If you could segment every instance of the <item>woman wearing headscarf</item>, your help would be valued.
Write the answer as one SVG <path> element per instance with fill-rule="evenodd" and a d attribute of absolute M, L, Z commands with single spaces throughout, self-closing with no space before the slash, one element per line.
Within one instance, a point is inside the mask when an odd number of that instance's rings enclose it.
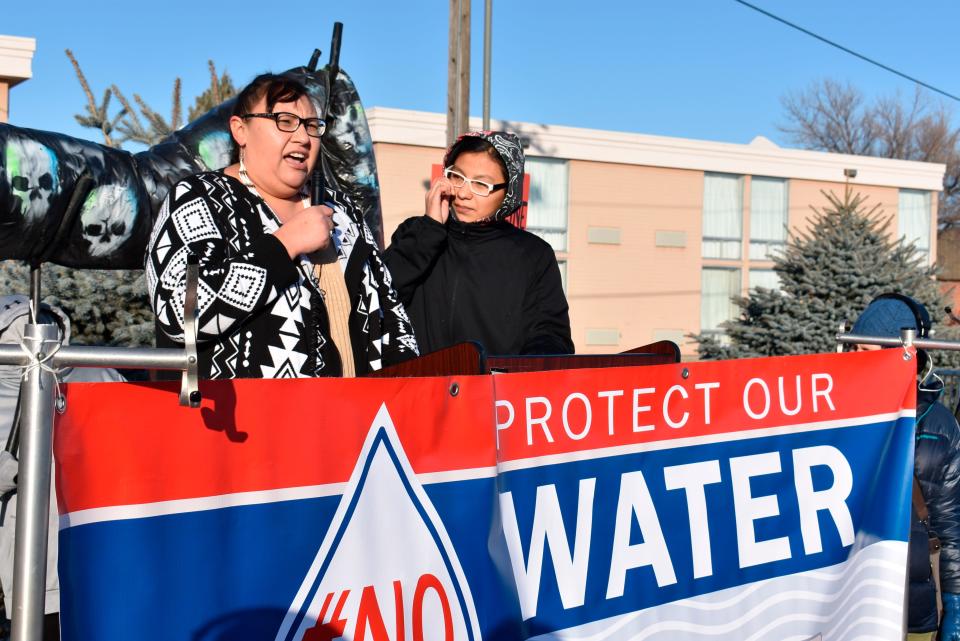
<path fill-rule="evenodd" d="M 384 256 L 393 276 L 393 283 L 409 313 L 423 354 L 466 341 L 478 341 L 490 354 L 567 354 L 573 352 L 567 303 L 555 254 L 551 246 L 540 238 L 503 220 L 522 205 L 524 155 L 518 137 L 504 132 L 477 132 L 464 135 L 445 154 L 443 175 L 433 183 L 426 196 L 426 215 L 410 218 L 398 227 Z"/>
<path fill-rule="evenodd" d="M 343 193 L 327 188 L 324 206 L 311 206 L 307 185 L 320 151 L 320 139 L 325 126 L 303 84 L 284 76 L 264 73 L 239 94 L 230 125 L 239 161 L 223 170 L 192 175 L 174 186 L 162 205 L 151 236 L 146 263 L 146 279 L 157 321 L 158 345 L 182 343 L 187 258 L 191 253 L 199 259 L 198 324 L 201 376 L 212 378 L 275 378 L 360 375 L 417 355 L 417 347 L 407 316 L 393 288 L 374 239 L 358 211 Z"/>

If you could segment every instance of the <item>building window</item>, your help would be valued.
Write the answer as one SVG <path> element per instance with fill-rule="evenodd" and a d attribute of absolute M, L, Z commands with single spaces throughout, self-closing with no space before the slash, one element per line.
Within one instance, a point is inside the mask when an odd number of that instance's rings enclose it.
<path fill-rule="evenodd" d="M 717 268 L 703 268 L 702 273 L 701 302 L 701 333 L 716 333 L 721 331 L 720 324 L 737 316 L 738 308 L 731 298 L 740 295 L 741 283 L 741 273 L 739 269 Z"/>
<path fill-rule="evenodd" d="M 526 228 L 549 243 L 555 251 L 567 251 L 568 168 L 565 160 L 531 157 L 527 156 L 525 163 L 525 171 L 530 177 L 530 181 Z"/>
<path fill-rule="evenodd" d="M 741 257 L 743 185 L 741 176 L 722 174 L 708 174 L 704 178 L 702 255 L 704 258 L 737 259 Z"/>
<path fill-rule="evenodd" d="M 567 292 L 567 260 L 558 260 L 558 265 L 560 272 L 562 288 L 565 295 Z"/>
<path fill-rule="evenodd" d="M 907 243 L 914 242 L 919 251 L 929 258 L 930 249 L 931 207 L 930 192 L 926 191 L 900 189 L 899 194 L 898 221 L 898 232 L 900 237 L 904 238 Z"/>
<path fill-rule="evenodd" d="M 779 290 L 781 286 L 779 277 L 775 271 L 771 269 L 750 269 L 748 274 L 749 286 L 750 290 L 760 287 L 768 289 Z"/>
<path fill-rule="evenodd" d="M 787 238 L 788 208 L 787 181 L 782 179 L 754 177 L 751 181 L 749 259 L 754 260 L 772 260 L 773 255 L 784 247 Z"/>

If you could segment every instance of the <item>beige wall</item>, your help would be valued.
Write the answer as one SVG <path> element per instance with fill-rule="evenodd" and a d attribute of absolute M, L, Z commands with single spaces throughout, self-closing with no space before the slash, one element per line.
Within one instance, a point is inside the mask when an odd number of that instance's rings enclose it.
<path fill-rule="evenodd" d="M 704 171 L 576 160 L 569 160 L 568 251 L 558 253 L 558 260 L 566 261 L 567 294 L 571 310 L 571 330 L 578 353 L 614 353 L 662 339 L 677 340 L 686 358 L 694 356 L 697 348 L 684 336 L 700 332 L 701 267 L 705 266 L 727 266 L 741 269 L 743 294 L 748 292 L 750 268 L 771 269 L 771 261 L 749 261 L 750 198 L 751 176 L 743 177 L 743 258 L 735 261 L 705 260 L 700 257 Z M 376 143 L 375 147 L 382 192 L 385 237 L 386 241 L 405 218 L 424 214 L 423 200 L 432 165 L 440 162 L 443 151 L 437 147 Z M 829 204 L 821 191 L 832 191 L 842 196 L 845 183 L 795 179 L 788 180 L 790 230 L 803 230 L 814 213 L 810 206 L 823 207 Z M 866 207 L 880 206 L 884 216 L 891 216 L 891 233 L 897 233 L 898 188 L 855 184 L 854 189 L 867 196 Z M 931 216 L 935 219 L 937 195 L 933 194 Z M 930 247 L 935 254 L 935 225 Z"/>
<path fill-rule="evenodd" d="M 569 167 L 568 266 L 567 294 L 571 307 L 571 328 L 578 352 L 594 353 L 615 352 L 647 344 L 667 332 L 672 338 L 697 329 L 699 321 L 701 207 L 703 187 L 703 172 L 571 160 Z M 589 242 L 590 228 L 620 231 L 620 245 Z M 686 238 L 685 247 L 656 247 L 656 231 L 673 232 Z M 620 333 L 617 344 L 603 345 L 603 334 Z"/>
<path fill-rule="evenodd" d="M 5 123 L 9 121 L 9 85 L 7 81 L 3 79 L 0 79 L 0 122 Z"/>
<path fill-rule="evenodd" d="M 845 184 L 840 182 L 834 183 L 792 179 L 789 184 L 789 216 L 791 230 L 804 229 L 808 220 L 813 216 L 811 205 L 821 208 L 828 206 L 828 201 L 822 192 L 833 193 L 842 199 L 844 194 Z M 868 211 L 878 205 L 884 216 L 893 216 L 892 231 L 896 231 L 896 216 L 899 199 L 897 188 L 863 185 L 852 183 L 851 188 L 856 192 L 865 196 L 864 206 Z"/>
<path fill-rule="evenodd" d="M 804 229 L 813 213 L 810 209 L 810 204 L 820 207 L 827 205 L 827 200 L 822 192 L 832 192 L 842 199 L 845 184 L 792 179 L 790 183 L 790 196 L 789 213 L 791 230 Z M 895 237 L 898 233 L 899 188 L 858 184 L 854 182 L 850 186 L 855 192 L 866 196 L 863 206 L 868 212 L 876 208 L 874 215 L 881 219 L 890 219 L 889 233 Z M 938 194 L 931 191 L 931 226 L 929 242 L 931 263 L 937 262 L 937 229 L 935 224 L 938 206 Z"/>
<path fill-rule="evenodd" d="M 407 218 L 424 213 L 424 198 L 426 191 L 425 181 L 429 181 L 432 164 L 441 164 L 443 153 L 442 149 L 381 143 L 375 143 L 374 148 L 381 188 L 384 230 L 384 238 L 387 245 L 397 226 Z"/>

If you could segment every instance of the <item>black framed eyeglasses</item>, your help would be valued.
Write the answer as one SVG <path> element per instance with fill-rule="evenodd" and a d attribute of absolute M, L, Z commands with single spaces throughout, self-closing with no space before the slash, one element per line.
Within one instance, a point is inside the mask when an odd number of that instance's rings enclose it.
<path fill-rule="evenodd" d="M 485 197 L 498 190 L 507 187 L 508 183 L 492 184 L 484 181 L 468 178 L 449 167 L 444 170 L 444 176 L 456 190 L 468 184 L 470 191 L 478 196 Z"/>
<path fill-rule="evenodd" d="M 278 130 L 289 133 L 295 132 L 302 124 L 308 136 L 319 138 L 324 134 L 326 125 L 324 121 L 318 118 L 302 118 L 293 113 L 285 112 L 272 112 L 268 113 L 250 113 L 242 116 L 243 119 L 254 118 L 266 118 L 274 121 Z"/>

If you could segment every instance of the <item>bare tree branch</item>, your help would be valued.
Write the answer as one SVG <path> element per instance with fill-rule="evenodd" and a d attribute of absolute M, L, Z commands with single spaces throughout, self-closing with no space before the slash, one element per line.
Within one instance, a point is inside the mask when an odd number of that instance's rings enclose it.
<path fill-rule="evenodd" d="M 178 76 L 174 81 L 169 122 L 145 102 L 139 94 L 134 93 L 132 103 L 117 85 L 113 84 L 104 93 L 102 102 L 98 105 L 88 82 L 71 50 L 67 49 L 66 54 L 71 61 L 87 100 L 86 114 L 76 114 L 75 118 L 80 125 L 100 130 L 107 145 L 116 147 L 128 141 L 149 145 L 154 145 L 180 128 L 185 123 L 182 100 L 182 80 Z M 218 78 L 214 62 L 210 59 L 207 64 L 211 74 L 211 87 L 195 98 L 187 116 L 192 121 L 224 100 L 232 97 L 237 93 L 227 72 Z M 122 108 L 112 117 L 109 112 L 111 100 L 115 95 Z"/>
<path fill-rule="evenodd" d="M 960 129 L 953 125 L 954 114 L 947 106 L 934 100 L 919 88 L 907 100 L 900 94 L 875 99 L 868 105 L 861 91 L 852 85 L 825 79 L 811 85 L 805 90 L 785 95 L 782 99 L 786 122 L 778 127 L 796 144 L 806 148 L 831 152 L 940 163 L 945 164 L 944 189 L 939 202 L 939 220 L 942 225 L 960 224 Z"/>
<path fill-rule="evenodd" d="M 75 115 L 76 119 L 82 126 L 101 130 L 106 146 L 115 146 L 115 142 L 111 137 L 112 123 L 107 115 L 110 97 L 110 89 L 105 90 L 102 105 L 98 106 L 85 76 L 78 62 L 70 49 L 66 49 L 65 52 L 72 64 L 83 91 L 87 99 L 87 108 L 88 116 Z"/>
<path fill-rule="evenodd" d="M 136 111 L 125 96 L 116 85 L 112 85 L 113 92 L 123 107 L 122 115 L 117 117 L 121 122 L 117 126 L 117 130 L 121 132 L 124 136 L 124 141 L 132 141 L 146 144 L 150 144 L 151 138 L 138 117 Z"/>

